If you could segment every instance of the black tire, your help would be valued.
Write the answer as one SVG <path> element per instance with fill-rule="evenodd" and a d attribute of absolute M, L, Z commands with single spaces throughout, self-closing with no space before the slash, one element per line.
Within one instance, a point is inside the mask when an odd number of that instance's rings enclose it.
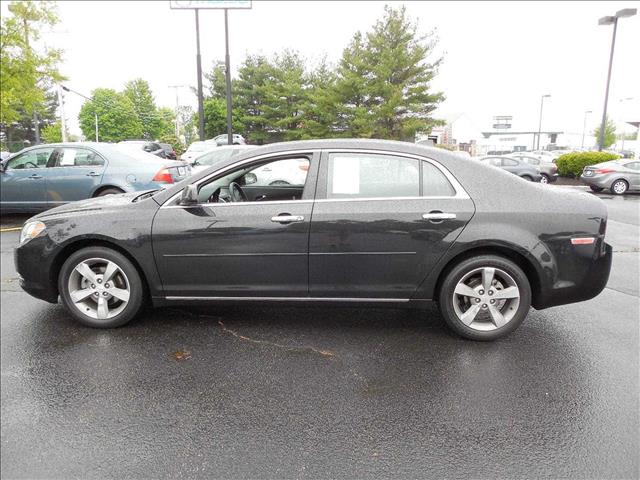
<path fill-rule="evenodd" d="M 451 268 L 449 270 L 441 284 L 438 296 L 438 303 L 440 311 L 446 323 L 454 332 L 467 339 L 481 341 L 491 341 L 505 336 L 517 329 L 527 316 L 531 303 L 531 289 L 529 281 L 523 270 L 510 260 L 497 255 L 482 255 L 463 260 Z M 484 267 L 492 267 L 502 270 L 512 277 L 519 291 L 519 304 L 510 321 L 501 327 L 486 331 L 479 330 L 466 325 L 461 321 L 454 309 L 454 291 L 459 281 L 470 272 Z"/>
<path fill-rule="evenodd" d="M 527 181 L 533 182 L 533 178 L 527 175 L 522 175 L 521 178 Z"/>
<path fill-rule="evenodd" d="M 541 175 L 540 183 L 547 184 L 549 184 L 550 183 L 550 179 L 548 175 L 543 173 Z"/>
<path fill-rule="evenodd" d="M 617 195 L 622 195 L 628 191 L 629 186 L 627 182 L 623 179 L 619 179 L 614 181 L 611 185 L 610 190 L 612 194 Z"/>
<path fill-rule="evenodd" d="M 604 190 L 604 188 L 595 186 L 593 185 L 589 185 L 590 189 L 594 192 L 600 192 Z"/>
<path fill-rule="evenodd" d="M 97 328 L 110 328 L 122 326 L 132 320 L 142 308 L 145 295 L 143 283 L 136 268 L 125 256 L 118 252 L 108 248 L 96 246 L 84 248 L 74 253 L 64 262 L 58 277 L 58 288 L 63 304 L 71 315 L 80 323 L 86 326 Z M 115 263 L 124 274 L 128 282 L 129 294 L 129 299 L 121 312 L 111 318 L 101 320 L 90 316 L 82 312 L 71 299 L 69 288 L 69 280 L 77 265 L 86 260 L 98 258 L 107 260 Z"/>
<path fill-rule="evenodd" d="M 95 197 L 99 197 L 116 194 L 120 194 L 125 193 L 121 190 L 116 188 L 107 188 L 98 192 L 95 196 Z"/>

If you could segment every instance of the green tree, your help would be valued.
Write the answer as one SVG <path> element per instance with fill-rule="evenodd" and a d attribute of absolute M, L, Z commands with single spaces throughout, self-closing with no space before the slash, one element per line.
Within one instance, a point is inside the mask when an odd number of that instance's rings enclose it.
<path fill-rule="evenodd" d="M 197 140 L 198 118 L 197 112 L 195 112 L 191 106 L 180 106 L 178 109 L 178 121 L 180 128 L 180 134 L 183 139 L 186 146 Z"/>
<path fill-rule="evenodd" d="M 603 148 L 608 148 L 616 142 L 616 127 L 614 122 L 607 117 L 606 118 L 605 124 L 604 139 Z M 595 137 L 597 145 L 600 141 L 600 136 L 601 126 L 597 126 L 593 133 Z"/>
<path fill-rule="evenodd" d="M 340 134 L 336 130 L 336 125 L 339 107 L 336 101 L 336 75 L 324 58 L 313 71 L 308 74 L 308 87 L 302 107 L 302 118 L 300 124 L 303 139 L 330 138 Z"/>
<path fill-rule="evenodd" d="M 175 135 L 176 131 L 175 127 L 176 119 L 176 115 L 173 109 L 166 107 L 162 107 L 158 109 L 159 124 L 158 133 L 155 138 L 160 138 L 169 135 Z"/>
<path fill-rule="evenodd" d="M 142 138 L 149 140 L 153 140 L 159 137 L 161 133 L 161 119 L 158 113 L 154 98 L 149 85 L 147 81 L 139 78 L 126 83 L 123 93 L 131 102 L 142 126 Z"/>
<path fill-rule="evenodd" d="M 226 86 L 225 67 L 225 63 L 221 61 L 215 61 L 211 72 L 203 74 L 208 82 L 209 97 L 219 99 L 226 99 Z"/>
<path fill-rule="evenodd" d="M 237 93 L 237 99 L 233 110 L 237 109 L 240 122 L 244 125 L 244 136 L 251 143 L 262 144 L 269 141 L 273 126 L 269 125 L 264 113 L 268 106 L 268 102 L 272 100 L 269 90 L 273 80 L 274 68 L 265 56 L 257 55 L 253 56 L 247 56 L 238 71 L 238 77 L 236 89 Z"/>
<path fill-rule="evenodd" d="M 48 125 L 43 128 L 41 133 L 41 137 L 44 143 L 57 143 L 63 141 L 62 136 L 62 131 L 61 124 L 58 120 L 58 122 Z"/>
<path fill-rule="evenodd" d="M 9 15 L 3 16 L 0 29 L 0 123 L 8 139 L 12 136 L 13 122 L 24 124 L 26 119 L 32 119 L 34 112 L 39 115 L 45 110 L 48 99 L 48 93 L 53 83 L 64 79 L 57 68 L 62 56 L 61 50 L 33 46 L 38 44 L 41 29 L 55 25 L 58 21 L 57 13 L 54 4 L 50 2 L 15 1 L 8 4 Z M 34 138 L 32 124 L 26 136 L 31 142 Z"/>
<path fill-rule="evenodd" d="M 143 134 L 143 126 L 136 112 L 132 101 L 126 96 L 111 89 L 99 88 L 92 93 L 92 100 L 84 103 L 79 114 L 79 123 L 84 136 L 89 140 L 95 140 L 95 127 L 94 114 L 97 113 L 99 129 L 99 140 L 105 142 L 116 142 L 128 139 L 140 138 Z"/>
<path fill-rule="evenodd" d="M 431 92 L 430 84 L 436 74 L 442 58 L 429 61 L 437 43 L 433 31 L 419 36 L 417 23 L 408 17 L 404 6 L 397 8 L 386 6 L 384 15 L 364 37 L 358 32 L 344 51 L 338 69 L 338 79 L 336 84 L 337 104 L 343 106 L 338 116 L 337 128 L 349 136 L 371 137 L 413 141 L 416 133 L 429 132 L 433 126 L 440 123 L 432 118 L 432 114 L 444 97 L 441 92 Z"/>

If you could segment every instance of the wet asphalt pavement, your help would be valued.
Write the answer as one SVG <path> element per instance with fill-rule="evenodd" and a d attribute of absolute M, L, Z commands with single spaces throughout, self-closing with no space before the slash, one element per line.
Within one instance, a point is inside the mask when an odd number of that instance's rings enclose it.
<path fill-rule="evenodd" d="M 93 330 L 73 324 L 60 305 L 50 305 L 27 296 L 18 286 L 11 256 L 19 231 L 1 234 L 1 472 L 2 478 L 179 478 L 332 478 L 505 477 L 639 478 L 639 362 L 640 194 L 614 198 L 600 195 L 608 205 L 610 218 L 607 239 L 616 252 L 610 281 L 605 291 L 592 301 L 532 312 L 520 329 L 507 338 L 490 344 L 465 341 L 448 333 L 435 307 L 427 311 L 390 309 L 242 307 L 151 310 L 128 326 L 110 331 Z M 3 218 L 5 228 L 13 220 Z"/>

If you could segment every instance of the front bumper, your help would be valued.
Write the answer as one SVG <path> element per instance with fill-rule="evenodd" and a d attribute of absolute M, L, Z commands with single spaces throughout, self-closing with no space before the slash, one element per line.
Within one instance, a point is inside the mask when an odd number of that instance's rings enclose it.
<path fill-rule="evenodd" d="M 51 270 L 51 266 L 50 258 L 43 257 L 43 253 L 42 242 L 46 242 L 47 236 L 43 237 L 37 237 L 14 249 L 14 262 L 16 270 L 20 277 L 19 282 L 22 289 L 34 297 L 52 303 L 57 303 L 58 299 L 58 292 L 56 279 L 51 278 L 50 274 Z"/>

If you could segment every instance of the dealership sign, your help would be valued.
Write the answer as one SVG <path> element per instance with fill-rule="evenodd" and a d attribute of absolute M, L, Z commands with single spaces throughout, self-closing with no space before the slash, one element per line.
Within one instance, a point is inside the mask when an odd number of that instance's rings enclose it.
<path fill-rule="evenodd" d="M 251 0 L 170 0 L 170 7 L 173 9 L 251 9 Z"/>

